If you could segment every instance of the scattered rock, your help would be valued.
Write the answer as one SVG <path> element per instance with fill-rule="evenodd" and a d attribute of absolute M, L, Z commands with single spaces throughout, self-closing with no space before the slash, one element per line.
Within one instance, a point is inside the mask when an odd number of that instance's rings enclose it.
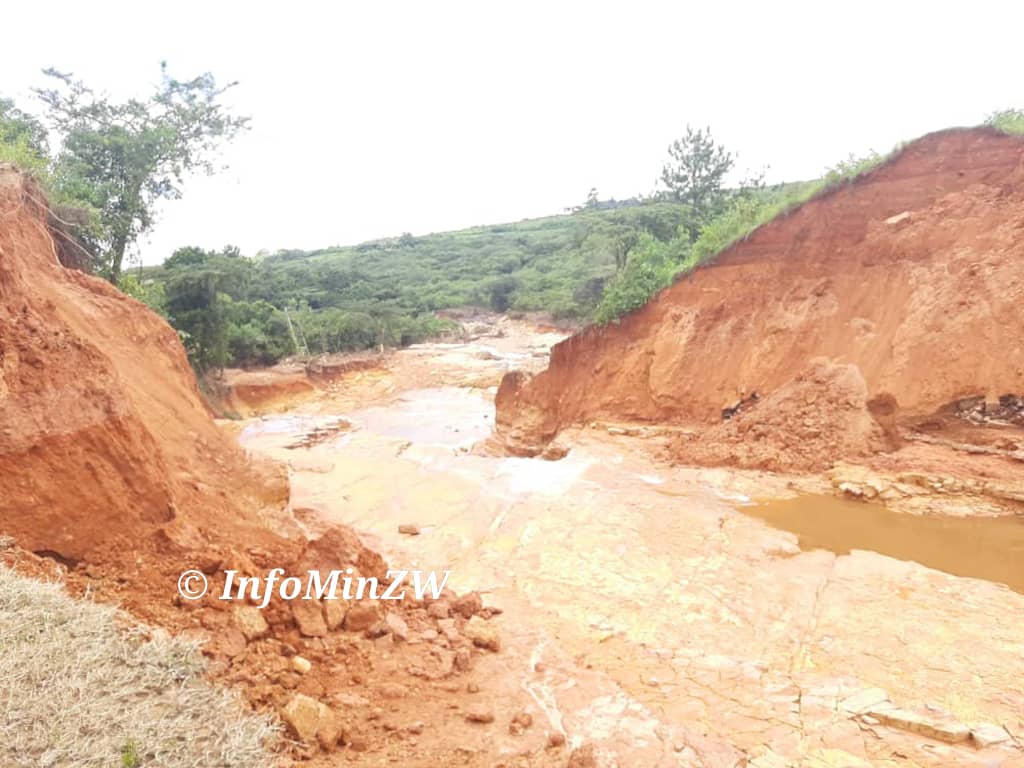
<path fill-rule="evenodd" d="M 495 628 L 486 621 L 477 616 L 473 616 L 463 629 L 463 634 L 471 640 L 475 646 L 489 650 L 493 652 L 498 652 L 501 648 L 501 642 L 500 637 Z"/>
<path fill-rule="evenodd" d="M 323 617 L 328 630 L 334 630 L 341 626 L 345 618 L 348 608 L 348 602 L 338 599 L 326 599 L 323 604 Z"/>
<path fill-rule="evenodd" d="M 470 681 L 466 687 L 467 692 L 473 694 L 480 692 L 480 687 L 476 682 Z"/>
<path fill-rule="evenodd" d="M 316 736 L 320 722 L 320 703 L 306 695 L 298 694 L 287 703 L 281 711 L 281 717 L 294 735 L 300 740 L 310 744 Z"/>
<path fill-rule="evenodd" d="M 489 709 L 481 705 L 471 707 L 466 713 L 464 718 L 470 722 L 485 724 L 493 723 L 495 719 L 493 712 Z"/>
<path fill-rule="evenodd" d="M 908 210 L 885 219 L 885 224 L 888 226 L 894 226 L 910 220 L 911 214 Z"/>
<path fill-rule="evenodd" d="M 593 744 L 585 744 L 572 751 L 567 764 L 567 768 L 597 768 L 597 761 L 595 751 Z"/>
<path fill-rule="evenodd" d="M 300 674 L 306 674 L 311 670 L 312 666 L 311 662 L 302 656 L 296 655 L 291 658 L 291 668 Z"/>
<path fill-rule="evenodd" d="M 473 591 L 456 599 L 451 606 L 451 611 L 457 614 L 461 615 L 467 619 L 471 618 L 483 609 L 483 604 L 481 596 L 477 592 Z"/>
<path fill-rule="evenodd" d="M 387 628 L 396 639 L 403 641 L 407 641 L 409 637 L 409 627 L 403 618 L 398 614 L 390 611 L 385 618 L 385 623 Z"/>
<path fill-rule="evenodd" d="M 416 536 L 420 535 L 421 531 L 418 525 L 413 524 L 400 524 L 398 527 L 398 532 L 405 535 Z"/>
<path fill-rule="evenodd" d="M 379 611 L 376 604 L 369 601 L 355 603 L 347 609 L 343 625 L 345 630 L 355 632 L 367 630 L 379 621 Z"/>
<path fill-rule="evenodd" d="M 407 691 L 406 687 L 398 683 L 384 683 L 379 690 L 380 696 L 385 699 L 390 699 L 394 700 L 403 698 L 407 695 Z"/>
<path fill-rule="evenodd" d="M 269 629 L 268 625 L 262 613 L 258 608 L 248 605 L 236 605 L 234 609 L 234 618 L 237 626 L 247 641 L 252 641 L 265 637 Z"/>
<path fill-rule="evenodd" d="M 1005 729 L 995 724 L 981 724 L 972 729 L 970 733 L 970 737 L 975 746 L 982 748 L 1009 741 L 1010 737 Z"/>
<path fill-rule="evenodd" d="M 509 725 L 509 732 L 513 735 L 520 735 L 526 730 L 532 726 L 533 722 L 533 716 L 529 713 L 524 711 L 515 715 Z"/>
<path fill-rule="evenodd" d="M 440 619 L 448 619 L 450 614 L 449 604 L 445 601 L 436 601 L 429 604 L 427 608 L 427 613 L 431 618 Z"/>
<path fill-rule="evenodd" d="M 323 610 L 319 601 L 315 600 L 296 599 L 289 602 L 291 613 L 302 635 L 309 637 L 323 637 L 327 635 L 328 629 L 324 619 Z"/>
<path fill-rule="evenodd" d="M 547 748 L 561 748 L 566 742 L 566 738 L 565 734 L 559 731 L 556 731 L 549 734 L 547 742 Z"/>
<path fill-rule="evenodd" d="M 882 723 L 891 727 L 908 731 L 949 743 L 959 743 L 969 740 L 972 731 L 965 725 L 949 717 L 933 717 L 919 713 L 894 707 L 879 706 L 870 709 L 867 714 L 878 719 Z"/>
<path fill-rule="evenodd" d="M 844 710 L 851 713 L 858 714 L 864 713 L 872 708 L 889 701 L 888 695 L 883 689 L 877 688 L 871 688 L 862 690 L 840 702 L 840 707 Z"/>
<path fill-rule="evenodd" d="M 319 719 L 316 733 L 317 739 L 323 749 L 331 751 L 336 747 L 343 734 L 343 729 L 340 717 L 334 710 L 320 702 L 319 707 Z"/>

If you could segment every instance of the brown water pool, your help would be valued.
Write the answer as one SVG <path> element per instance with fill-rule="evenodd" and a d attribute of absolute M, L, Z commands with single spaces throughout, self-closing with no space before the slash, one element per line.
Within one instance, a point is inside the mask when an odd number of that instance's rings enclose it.
<path fill-rule="evenodd" d="M 802 549 L 825 549 L 843 555 L 854 549 L 868 550 L 903 560 L 914 561 L 928 567 L 955 575 L 983 579 L 1007 585 L 1016 592 L 1024 593 L 1024 517 L 980 518 L 932 517 L 894 512 L 880 505 L 821 495 L 805 495 L 793 499 L 779 500 L 742 507 L 743 513 L 762 519 L 774 527 L 797 534 Z"/>

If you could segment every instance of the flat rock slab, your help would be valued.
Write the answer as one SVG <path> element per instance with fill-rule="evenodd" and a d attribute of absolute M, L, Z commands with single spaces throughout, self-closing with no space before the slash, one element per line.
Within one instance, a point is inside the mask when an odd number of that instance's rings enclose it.
<path fill-rule="evenodd" d="M 912 711 L 890 706 L 878 706 L 870 709 L 866 714 L 875 718 L 885 725 L 919 734 L 934 739 L 953 744 L 967 741 L 971 735 L 971 728 L 951 718 L 937 718 Z"/>

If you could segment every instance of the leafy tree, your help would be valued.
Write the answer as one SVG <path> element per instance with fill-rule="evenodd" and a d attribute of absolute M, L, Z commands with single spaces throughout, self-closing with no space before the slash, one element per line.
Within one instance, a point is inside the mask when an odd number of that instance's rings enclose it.
<path fill-rule="evenodd" d="M 734 164 L 734 155 L 715 142 L 709 128 L 695 130 L 687 125 L 686 134 L 668 147 L 669 159 L 663 167 L 660 179 L 672 199 L 690 205 L 698 223 L 708 220 L 720 211 L 724 203 L 723 182 Z"/>
<path fill-rule="evenodd" d="M 654 293 L 669 284 L 674 274 L 673 245 L 661 242 L 644 232 L 638 238 L 634 253 L 623 270 L 619 271 L 606 285 L 600 302 L 595 310 L 595 320 L 599 323 L 606 323 L 644 305 Z"/>
<path fill-rule="evenodd" d="M 252 266 L 248 260 L 240 257 L 237 249 L 229 247 L 220 252 L 207 252 L 197 248 L 180 249 L 167 260 L 171 265 L 164 285 L 166 310 L 169 321 L 181 334 L 194 367 L 201 372 L 221 368 L 229 361 L 229 305 L 233 297 L 244 298 L 251 278 Z"/>
<path fill-rule="evenodd" d="M 0 98 L 0 162 L 9 162 L 25 170 L 40 173 L 45 172 L 48 163 L 47 159 L 48 147 L 46 129 L 37 119 L 17 108 L 11 99 Z"/>
<path fill-rule="evenodd" d="M 172 78 L 162 63 L 160 84 L 147 100 L 132 99 L 118 103 L 86 86 L 71 75 L 50 69 L 44 73 L 57 82 L 53 88 L 35 90 L 47 107 L 50 122 L 62 139 L 54 173 L 57 185 L 75 198 L 87 201 L 98 213 L 100 225 L 97 245 L 102 255 L 101 271 L 115 284 L 120 277 L 126 250 L 153 225 L 156 207 L 160 200 L 180 198 L 182 180 L 189 171 L 215 172 L 214 157 L 218 148 L 247 127 L 248 118 L 232 116 L 222 102 L 222 95 L 236 83 L 220 86 L 209 72 L 186 82 Z"/>

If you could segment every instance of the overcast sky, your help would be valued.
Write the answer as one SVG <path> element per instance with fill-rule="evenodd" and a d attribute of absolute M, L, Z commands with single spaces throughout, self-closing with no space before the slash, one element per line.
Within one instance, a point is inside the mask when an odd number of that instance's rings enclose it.
<path fill-rule="evenodd" d="M 238 244 L 246 252 L 354 243 L 408 231 L 416 234 L 551 214 L 583 201 L 590 187 L 618 198 L 652 190 L 668 144 L 690 124 L 711 126 L 715 137 L 739 155 L 739 169 L 769 167 L 769 181 L 812 177 L 848 154 L 888 149 L 898 141 L 943 127 L 977 123 L 995 109 L 1024 105 L 1021 53 L 1023 2 L 723 2 L 472 2 L 250 3 L 178 0 L 174 3 L 53 2 L 5 4 L 4 39 L 0 47 L 0 92 L 33 111 L 29 88 L 43 81 L 39 69 L 53 65 L 115 95 L 146 94 L 157 80 L 162 58 L 180 80 L 208 70 L 220 79 L 241 81 L 230 97 L 235 109 L 252 117 L 252 129 L 223 153 L 231 168 L 215 177 L 189 179 L 183 199 L 163 205 L 160 222 L 140 248 L 145 263 L 159 262 L 178 246 Z"/>

